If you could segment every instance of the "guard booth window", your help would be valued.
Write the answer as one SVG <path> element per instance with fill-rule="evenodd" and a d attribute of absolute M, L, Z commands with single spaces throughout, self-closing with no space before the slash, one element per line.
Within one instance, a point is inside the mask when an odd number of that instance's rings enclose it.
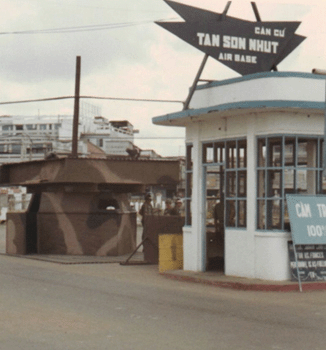
<path fill-rule="evenodd" d="M 257 147 L 258 152 L 257 161 L 257 228 L 263 230 L 289 230 L 289 219 L 286 202 L 286 194 L 296 193 L 301 194 L 320 194 L 326 192 L 326 180 L 323 176 L 322 171 L 322 152 L 323 142 L 322 137 L 312 137 L 299 135 L 287 136 L 277 136 L 259 137 Z"/>
<path fill-rule="evenodd" d="M 246 228 L 247 200 L 247 144 L 245 139 L 237 139 L 235 140 L 230 140 L 204 143 L 202 156 L 203 164 L 207 169 L 206 174 L 206 219 L 208 226 L 213 216 L 213 208 L 217 201 L 224 200 L 225 212 L 225 227 L 235 227 Z"/>

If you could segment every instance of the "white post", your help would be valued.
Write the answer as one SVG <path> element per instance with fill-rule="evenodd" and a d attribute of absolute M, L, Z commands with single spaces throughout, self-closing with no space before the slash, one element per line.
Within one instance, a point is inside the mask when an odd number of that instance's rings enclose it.
<path fill-rule="evenodd" d="M 323 154 L 323 174 L 325 177 L 326 173 L 326 78 L 325 81 L 325 96 L 324 103 L 325 101 L 324 112 L 324 137 Z M 322 75 L 326 75 L 326 70 L 318 69 L 313 69 L 312 72 L 313 74 Z"/>

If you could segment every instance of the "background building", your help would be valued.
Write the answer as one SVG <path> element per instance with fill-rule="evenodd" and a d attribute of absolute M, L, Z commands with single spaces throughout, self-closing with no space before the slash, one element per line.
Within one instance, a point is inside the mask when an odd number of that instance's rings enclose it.
<path fill-rule="evenodd" d="M 0 117 L 0 164 L 10 162 L 15 162 L 42 159 L 51 155 L 64 156 L 70 154 L 71 150 L 72 128 L 72 116 L 63 115 L 55 116 L 12 116 L 6 115 Z M 139 132 L 127 121 L 110 121 L 106 118 L 101 116 L 96 116 L 92 117 L 81 117 L 79 125 L 79 134 L 78 151 L 81 156 L 88 156 L 91 152 L 87 144 L 91 143 L 99 148 L 107 155 L 111 155 L 128 156 L 127 149 L 134 149 L 134 133 Z"/>
<path fill-rule="evenodd" d="M 5 115 L 0 117 L 0 164 L 38 160 L 54 157 L 66 157 L 70 155 L 72 147 L 72 135 L 73 117 L 68 115 L 50 116 L 13 116 Z M 163 158 L 153 150 L 142 150 L 134 144 L 134 135 L 139 132 L 128 120 L 109 120 L 102 116 L 91 116 L 96 110 L 85 110 L 85 105 L 79 120 L 78 151 L 79 157 L 90 158 L 99 158 L 122 157 L 133 159 L 158 159 Z M 11 211 L 24 210 L 27 206 L 31 196 L 22 188 L 13 189 L 3 188 L 2 192 L 0 220 L 4 221 L 7 208 Z M 153 186 L 147 189 L 153 193 L 154 205 L 164 209 L 164 202 L 166 198 L 172 198 L 177 196 L 179 191 L 177 187 L 182 188 L 182 183 L 176 187 L 175 185 L 157 187 Z M 137 211 L 143 200 L 143 193 L 134 195 L 133 202 Z M 180 164 L 184 163 L 180 156 Z"/>

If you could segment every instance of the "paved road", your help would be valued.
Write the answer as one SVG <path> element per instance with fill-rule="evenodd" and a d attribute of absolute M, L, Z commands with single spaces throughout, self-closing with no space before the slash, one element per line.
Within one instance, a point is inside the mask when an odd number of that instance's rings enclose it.
<path fill-rule="evenodd" d="M 288 350 L 325 349 L 326 313 L 326 292 L 296 293 L 273 293 L 237 291 L 190 283 L 167 280 L 158 274 L 156 266 L 122 266 L 114 264 L 65 265 L 1 255 L 0 263 L 0 349 L 16 350 L 63 349 L 67 350 L 100 349 L 136 350 L 177 349 L 223 350 L 228 349 L 246 350 L 251 349 L 284 349 Z"/>

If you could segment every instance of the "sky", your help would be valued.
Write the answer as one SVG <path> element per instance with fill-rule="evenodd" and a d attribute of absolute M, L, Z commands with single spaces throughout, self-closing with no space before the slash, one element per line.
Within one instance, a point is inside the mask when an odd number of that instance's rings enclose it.
<path fill-rule="evenodd" d="M 204 54 L 154 23 L 159 20 L 181 19 L 163 0 L 47 0 L 0 0 L 1 7 L 0 20 L 0 102 L 34 99 L 74 95 L 75 87 L 76 57 L 81 55 L 81 95 L 106 97 L 184 101 L 193 82 L 203 58 Z M 256 2 L 262 21 L 298 21 L 302 22 L 296 33 L 308 38 L 277 67 L 279 71 L 311 72 L 313 68 L 326 69 L 326 0 L 262 0 Z M 135 144 L 143 149 L 153 149 L 163 156 L 184 156 L 184 128 L 157 126 L 152 123 L 152 118 L 182 110 L 182 103 L 150 102 L 137 102 L 114 100 L 98 100 L 88 99 L 84 100 L 101 108 L 101 114 L 111 120 L 129 120 L 140 133 L 135 135 Z M 46 102 L 0 105 L 0 115 L 73 115 L 73 99 Z M 210 57 L 202 74 L 202 79 L 229 79 L 240 75 Z M 250 1 L 233 0 L 227 15 L 247 20 L 256 21 Z M 228 1 L 206 0 L 181 0 L 177 2 L 221 13 Z"/>

